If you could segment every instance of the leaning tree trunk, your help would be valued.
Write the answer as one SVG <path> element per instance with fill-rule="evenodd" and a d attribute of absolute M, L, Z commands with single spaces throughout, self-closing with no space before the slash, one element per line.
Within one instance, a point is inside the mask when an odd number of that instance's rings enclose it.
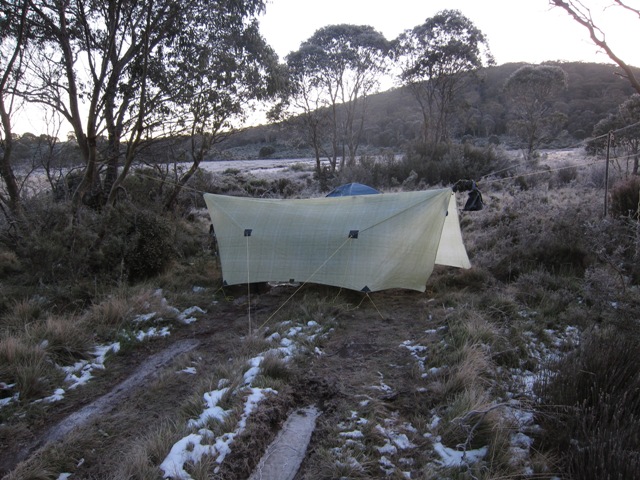
<path fill-rule="evenodd" d="M 4 107 L 4 103 L 0 101 L 0 118 L 2 123 L 3 131 L 5 139 L 4 150 L 0 159 L 0 174 L 5 185 L 8 197 L 7 205 L 11 213 L 15 216 L 20 216 L 21 210 L 20 191 L 11 164 L 11 159 L 13 144 L 10 119 Z"/>

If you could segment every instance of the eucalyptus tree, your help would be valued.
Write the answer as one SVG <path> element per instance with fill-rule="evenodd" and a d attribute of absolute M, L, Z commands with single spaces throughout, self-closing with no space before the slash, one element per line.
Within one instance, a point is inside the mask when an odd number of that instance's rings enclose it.
<path fill-rule="evenodd" d="M 556 138 L 567 119 L 566 115 L 556 110 L 554 100 L 561 91 L 567 89 L 568 79 L 566 72 L 558 66 L 546 65 L 526 65 L 521 67 L 508 77 L 505 83 L 504 88 L 507 98 L 510 118 L 509 123 L 509 129 L 520 140 L 527 159 L 532 159 L 534 153 L 542 144 Z"/>
<path fill-rule="evenodd" d="M 412 91 L 421 109 L 423 125 L 422 132 L 422 141 L 424 145 L 435 144 L 448 141 L 450 136 L 449 127 L 450 120 L 455 111 L 455 105 L 460 93 L 470 78 L 470 74 L 485 66 L 495 64 L 485 36 L 470 20 L 457 10 L 443 10 L 423 23 L 403 32 L 395 41 L 396 60 L 400 69 L 400 81 Z"/>
<path fill-rule="evenodd" d="M 180 190 L 194 173 L 212 146 L 228 136 L 250 113 L 252 102 L 273 99 L 283 88 L 286 76 L 284 66 L 279 64 L 277 55 L 260 34 L 257 20 L 231 22 L 218 12 L 209 11 L 191 12 L 191 14 L 213 15 L 208 24 L 216 26 L 202 33 L 199 25 L 206 22 L 195 22 L 188 26 L 189 30 L 181 33 L 186 39 L 198 36 L 205 37 L 198 43 L 182 42 L 168 54 L 170 64 L 174 65 L 163 80 L 165 89 L 173 93 L 167 112 L 162 112 L 165 122 L 169 119 L 190 139 L 191 166 L 179 179 L 165 203 L 165 208 L 171 208 Z"/>
<path fill-rule="evenodd" d="M 30 17 L 32 28 L 41 36 L 40 48 L 30 50 L 29 77 L 21 93 L 30 101 L 41 103 L 59 112 L 71 124 L 86 166 L 84 177 L 74 196 L 76 206 L 84 196 L 98 197 L 100 203 L 113 198 L 141 144 L 167 131 L 166 122 L 176 120 L 173 124 L 187 129 L 188 119 L 175 119 L 174 114 L 183 110 L 185 105 L 201 99 L 203 91 L 208 88 L 210 98 L 218 87 L 224 88 L 234 81 L 245 82 L 253 77 L 236 73 L 239 66 L 243 67 L 248 39 L 255 43 L 256 27 L 252 19 L 264 10 L 264 0 L 187 0 L 180 2 L 169 0 L 70 0 L 63 2 L 52 0 L 29 0 L 32 13 Z M 209 83 L 202 81 L 198 95 L 186 96 L 182 83 L 200 81 L 196 77 L 209 68 L 214 69 L 206 79 L 217 78 Z M 219 118 L 236 114 L 238 106 L 226 100 L 218 104 L 214 114 Z M 97 151 L 98 139 L 106 135 L 108 147 L 105 153 Z M 103 179 L 99 176 L 100 169 L 107 169 Z M 214 115 L 210 108 L 207 114 L 203 109 L 202 115 Z M 124 168 L 119 169 L 124 158 Z"/>
<path fill-rule="evenodd" d="M 367 104 L 367 97 L 379 88 L 382 75 L 387 72 L 390 46 L 384 35 L 369 26 L 342 24 L 328 26 L 318 30 L 295 51 L 288 55 L 290 104 L 296 112 L 301 112 L 308 128 L 310 142 L 314 148 L 318 171 L 322 154 L 326 155 L 334 172 L 337 167 L 337 158 L 341 157 L 341 169 L 348 154 L 350 163 L 355 160 L 362 133 Z"/>
<path fill-rule="evenodd" d="M 15 84 L 21 77 L 23 70 L 23 48 L 26 43 L 26 23 L 28 11 L 28 5 L 26 1 L 5 2 L 0 3 L 0 127 L 0 176 L 4 188 L 0 188 L 0 206 L 5 216 L 20 217 L 21 209 L 20 192 L 12 164 L 13 142 L 12 115 L 16 105 Z"/>
<path fill-rule="evenodd" d="M 614 148 L 620 148 L 624 151 L 622 156 L 627 160 L 627 166 L 626 173 L 629 174 L 629 163 L 631 160 L 631 174 L 638 175 L 640 162 L 640 94 L 634 94 L 621 104 L 615 112 L 610 114 L 595 125 L 592 134 L 593 138 L 587 143 L 587 150 L 594 153 L 606 149 L 610 131 L 613 136 L 613 144 Z"/>
<path fill-rule="evenodd" d="M 574 21 L 586 28 L 593 43 L 598 47 L 613 61 L 622 69 L 623 75 L 629 82 L 636 92 L 640 94 L 640 79 L 637 75 L 637 71 L 623 59 L 619 56 L 615 49 L 606 39 L 606 32 L 602 30 L 600 22 L 596 20 L 589 5 L 596 6 L 604 12 L 617 8 L 626 11 L 630 16 L 640 20 L 640 8 L 637 4 L 633 4 L 623 0 L 613 0 L 605 2 L 599 2 L 579 0 L 549 0 L 549 4 L 564 10 L 572 17 Z"/>

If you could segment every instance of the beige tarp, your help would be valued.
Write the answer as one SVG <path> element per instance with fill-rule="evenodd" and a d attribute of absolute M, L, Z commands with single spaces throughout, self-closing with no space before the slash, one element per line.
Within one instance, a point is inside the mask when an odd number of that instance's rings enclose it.
<path fill-rule="evenodd" d="M 423 291 L 435 263 L 469 269 L 469 260 L 462 241 L 455 199 L 449 188 L 428 191 L 304 199 L 260 199 L 204 194 L 218 241 L 223 280 L 227 285 L 269 281 L 285 281 L 308 282 L 331 285 L 362 291 L 374 291 L 392 288 L 402 288 Z"/>

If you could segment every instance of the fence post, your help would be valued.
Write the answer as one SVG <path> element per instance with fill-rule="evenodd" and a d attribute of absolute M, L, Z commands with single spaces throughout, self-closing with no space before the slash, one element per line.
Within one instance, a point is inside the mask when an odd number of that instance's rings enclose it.
<path fill-rule="evenodd" d="M 606 162 L 605 173 L 605 186 L 604 209 L 604 217 L 606 217 L 608 212 L 608 196 L 609 174 L 609 166 L 610 148 L 612 136 L 612 131 L 609 131 L 607 138 Z"/>

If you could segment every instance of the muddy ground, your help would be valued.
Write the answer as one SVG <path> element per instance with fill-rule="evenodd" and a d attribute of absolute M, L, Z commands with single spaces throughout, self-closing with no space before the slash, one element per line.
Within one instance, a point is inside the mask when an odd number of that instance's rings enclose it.
<path fill-rule="evenodd" d="M 359 293 L 309 284 L 290 301 L 295 302 L 310 294 L 319 295 L 334 303 L 335 329 L 325 338 L 318 354 L 308 356 L 295 367 L 290 385 L 262 404 L 251 420 L 251 428 L 232 445 L 232 452 L 215 478 L 247 478 L 289 413 L 299 406 L 316 405 L 321 412 L 304 461 L 296 478 L 332 478 L 336 467 L 325 457 L 334 440 L 336 425 L 346 422 L 358 410 L 362 416 L 386 416 L 398 424 L 410 424 L 417 411 L 429 407 L 415 358 L 400 344 L 408 340 L 425 345 L 439 340 L 424 331 L 442 326 L 445 310 L 427 293 L 395 290 L 364 295 Z M 197 364 L 198 372 L 206 373 L 207 366 L 228 362 L 242 351 L 248 328 L 248 307 L 245 299 L 219 302 L 193 324 L 182 326 L 168 337 L 147 342 L 143 345 L 109 358 L 106 369 L 93 380 L 91 387 L 81 387 L 62 401 L 42 408 L 29 431 L 4 431 L 0 440 L 0 471 L 5 475 L 13 469 L 18 461 L 42 455 L 45 442 L 50 447 L 61 441 L 78 443 L 74 447 L 76 467 L 71 478 L 96 479 L 118 478 L 121 459 L 137 443 L 148 437 L 151 430 L 164 422 L 176 421 L 176 413 L 199 384 L 199 376 L 178 373 L 187 364 Z M 296 287 L 279 286 L 265 293 L 252 295 L 252 322 L 258 326 L 289 299 Z M 416 469 L 429 460 L 418 443 L 425 442 L 423 435 L 413 432 L 414 452 L 421 459 L 405 459 Z M 177 347 L 184 352 L 171 358 L 144 364 L 153 356 Z M 87 415 L 76 415 L 101 398 L 111 398 Z M 371 471 L 388 478 L 382 469 L 374 467 Z M 376 412 L 362 411 L 374 408 Z"/>

